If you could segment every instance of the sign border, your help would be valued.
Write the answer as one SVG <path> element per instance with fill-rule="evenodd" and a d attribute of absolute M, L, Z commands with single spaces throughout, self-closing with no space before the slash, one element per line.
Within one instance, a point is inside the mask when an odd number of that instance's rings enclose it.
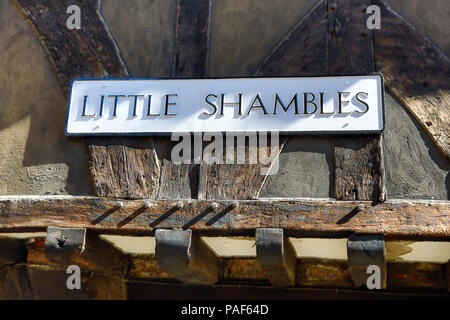
<path fill-rule="evenodd" d="M 289 135 L 320 136 L 324 136 L 367 135 L 380 135 L 384 132 L 386 123 L 385 118 L 385 92 L 384 77 L 382 73 L 378 72 L 366 74 L 342 75 L 329 75 L 293 76 L 266 76 L 238 77 L 210 77 L 206 78 L 196 77 L 149 77 L 139 78 L 131 77 L 109 78 L 73 78 L 70 84 L 68 102 L 66 110 L 66 118 L 64 132 L 67 137 L 111 137 L 132 136 L 136 137 L 143 136 L 169 136 L 174 133 L 170 131 L 166 132 L 152 132 L 124 133 L 69 133 L 67 130 L 73 83 L 76 81 L 103 80 L 104 81 L 131 80 L 207 80 L 230 79 L 254 79 L 263 78 L 268 79 L 291 78 L 344 78 L 370 76 L 379 76 L 381 81 L 381 99 L 382 117 L 383 125 L 381 130 L 344 131 L 278 131 L 281 136 Z M 224 134 L 229 133 L 239 134 L 240 133 L 244 134 L 250 132 L 258 132 L 263 130 L 256 131 L 243 130 L 241 131 L 216 131 Z M 185 133 L 192 133 L 195 131 L 185 131 Z"/>

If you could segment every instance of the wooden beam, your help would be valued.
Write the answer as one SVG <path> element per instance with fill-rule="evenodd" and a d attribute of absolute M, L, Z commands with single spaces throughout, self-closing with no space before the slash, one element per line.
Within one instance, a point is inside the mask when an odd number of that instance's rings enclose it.
<path fill-rule="evenodd" d="M 100 138 L 88 138 L 87 142 L 90 160 L 90 168 L 97 195 L 102 196 L 134 199 L 145 198 L 153 198 L 157 196 L 160 174 L 160 166 L 152 138 L 146 137 L 121 138 L 113 137 L 102 137 Z"/>
<path fill-rule="evenodd" d="M 209 164 L 203 163 L 200 165 L 199 188 L 198 194 L 200 199 L 245 199 L 243 200 L 257 199 L 262 188 L 272 167 L 274 162 L 278 160 L 279 155 L 287 141 L 287 136 L 275 138 L 272 149 L 272 134 L 267 133 L 267 145 L 259 145 L 261 142 L 261 137 L 257 135 L 254 138 L 258 145 L 251 146 L 244 142 L 241 144 L 244 151 L 245 163 L 239 164 L 237 161 L 238 154 L 240 155 L 239 139 L 245 139 L 245 134 L 242 135 L 236 134 L 238 145 L 231 148 L 234 160 L 232 164 Z M 259 159 L 257 163 L 252 164 L 249 160 L 253 156 Z M 261 155 L 268 157 L 265 164 L 261 160 Z M 226 154 L 226 147 L 223 151 L 224 157 Z"/>
<path fill-rule="evenodd" d="M 167 230 L 159 229 L 155 231 L 156 244 L 155 255 L 158 263 L 161 267 L 171 273 L 178 279 L 184 282 L 194 284 L 205 284 L 209 285 L 214 284 L 219 280 L 219 261 L 217 257 L 206 245 L 197 234 L 193 233 L 191 229 L 185 230 L 176 229 L 174 230 Z"/>
<path fill-rule="evenodd" d="M 16 239 L 4 237 L 0 237 L 0 267 L 7 265 L 10 265 L 18 263 L 26 262 L 26 258 L 27 254 L 25 241 L 20 239 Z"/>
<path fill-rule="evenodd" d="M 391 238 L 400 238 L 421 239 L 425 238 L 446 239 L 450 237 L 450 201 L 416 200 L 391 200 L 378 204 L 366 201 L 343 201 L 294 199 L 238 200 L 234 201 L 226 200 L 194 200 L 184 201 L 183 207 L 178 209 L 179 201 L 171 200 L 151 201 L 152 205 L 137 217 L 124 226 L 118 227 L 119 223 L 142 208 L 144 202 L 137 200 L 124 200 L 122 209 L 109 214 L 116 201 L 108 198 L 60 196 L 34 196 L 30 197 L 4 196 L 0 199 L 0 231 L 31 230 L 43 230 L 49 226 L 70 227 L 79 227 L 104 233 L 135 234 L 153 234 L 154 230 L 150 225 L 160 228 L 181 228 L 190 223 L 211 206 L 214 201 L 219 205 L 213 214 L 208 214 L 189 227 L 193 230 L 218 234 L 235 234 L 248 235 L 253 233 L 255 229 L 271 227 L 283 228 L 288 236 L 296 235 L 301 236 L 345 237 L 354 232 L 365 233 L 382 233 Z M 364 205 L 363 210 L 358 209 L 358 205 Z M 236 201 L 239 205 L 231 210 Z"/>
<path fill-rule="evenodd" d="M 327 75 L 327 5 L 326 1 L 319 1 L 298 24 L 274 50 L 265 60 L 254 75 L 263 76 L 296 76 L 323 75 Z"/>
<path fill-rule="evenodd" d="M 366 287 L 368 279 L 374 271 L 368 272 L 370 266 L 378 267 L 380 272 L 378 275 L 380 276 L 379 283 L 381 287 L 377 289 L 385 289 L 387 280 L 386 252 L 384 239 L 384 235 L 353 234 L 348 238 L 347 245 L 347 251 L 350 274 L 356 287 Z M 375 272 L 373 276 L 377 276 Z"/>
<path fill-rule="evenodd" d="M 182 78 L 202 78 L 207 75 L 208 63 L 210 11 L 211 1 L 207 0 L 192 1 L 178 0 L 177 5 L 176 35 L 175 44 L 176 51 L 174 62 L 174 76 Z M 170 138 L 166 137 L 154 138 L 157 143 L 161 161 L 161 169 L 160 184 L 158 194 L 159 198 L 179 199 L 182 198 L 189 199 L 198 197 L 199 189 L 199 176 L 200 164 L 194 163 L 189 164 L 185 163 L 177 164 L 172 161 L 171 156 L 171 151 L 176 142 L 172 142 Z M 192 136 L 195 140 L 196 133 Z"/>
<path fill-rule="evenodd" d="M 384 182 L 384 169 L 382 153 L 382 136 L 370 136 L 364 137 L 337 137 L 334 150 L 335 177 L 334 190 L 336 200 L 363 200 L 382 201 L 386 198 Z"/>
<path fill-rule="evenodd" d="M 373 31 L 366 28 L 366 22 L 367 18 L 366 9 L 371 4 L 371 0 L 328 0 L 328 64 L 329 74 L 341 75 L 352 75 L 373 73 L 375 70 L 373 54 Z"/>
<path fill-rule="evenodd" d="M 194 2 L 183 0 L 177 0 L 177 22 L 175 69 L 175 75 L 178 76 L 200 78 L 205 77 L 207 72 L 209 36 L 210 10 L 211 5 L 210 0 L 198 0 Z"/>
<path fill-rule="evenodd" d="M 295 281 L 297 266 L 296 254 L 294 249 L 288 239 L 284 234 L 282 228 L 258 228 L 255 233 L 257 258 L 265 273 L 274 287 L 289 287 L 295 285 Z"/>
<path fill-rule="evenodd" d="M 374 31 L 374 46 L 376 70 L 384 75 L 386 85 L 397 99 L 408 109 L 422 126 L 443 153 L 450 160 L 450 58 L 428 39 L 419 32 L 414 27 L 395 12 L 383 1 L 373 0 L 373 4 L 378 5 L 381 9 L 381 29 Z"/>
<path fill-rule="evenodd" d="M 371 4 L 371 0 L 354 0 L 350 1 L 334 0 L 328 0 L 328 68 L 329 74 L 340 75 L 368 74 L 375 72 L 373 45 L 373 31 L 366 28 L 366 8 Z M 382 152 L 381 136 L 377 135 L 359 137 L 355 136 L 341 137 L 336 137 L 335 150 L 335 171 L 334 194 L 337 200 L 364 200 L 381 201 L 385 200 L 384 183 L 384 170 Z"/>

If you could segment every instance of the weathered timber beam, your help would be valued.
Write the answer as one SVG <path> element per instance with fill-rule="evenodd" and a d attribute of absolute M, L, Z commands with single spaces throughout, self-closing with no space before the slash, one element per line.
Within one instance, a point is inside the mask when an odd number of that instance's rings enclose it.
<path fill-rule="evenodd" d="M 128 260 L 127 256 L 111 244 L 104 240 L 100 239 L 98 235 L 85 228 L 71 228 L 47 227 L 47 236 L 44 244 L 36 240 L 28 249 L 28 256 L 40 257 L 29 252 L 44 250 L 45 256 L 40 255 L 41 261 L 34 262 L 42 262 L 46 264 L 67 266 L 72 264 L 77 265 L 82 269 L 86 270 L 97 271 L 107 274 L 123 274 L 127 272 L 128 264 Z"/>
<path fill-rule="evenodd" d="M 175 67 L 175 75 L 186 77 L 197 77 L 201 78 L 206 76 L 208 65 L 208 50 L 209 34 L 210 12 L 211 0 L 199 0 L 194 2 L 182 0 L 177 0 L 177 29 Z"/>
<path fill-rule="evenodd" d="M 219 279 L 219 262 L 218 258 L 206 245 L 197 234 L 193 233 L 191 229 L 185 230 L 178 229 L 172 230 L 157 229 L 155 233 L 156 243 L 155 255 L 158 263 L 161 267 L 171 273 L 178 279 L 186 283 L 210 285 L 215 284 Z"/>
<path fill-rule="evenodd" d="M 174 76 L 184 78 L 188 77 L 201 78 L 206 76 L 208 67 L 208 56 L 209 34 L 210 14 L 211 0 L 201 0 L 193 2 L 191 1 L 177 0 L 177 11 L 175 49 L 176 50 L 173 69 Z M 155 137 L 161 162 L 160 177 L 160 182 L 157 196 L 160 198 L 197 198 L 199 192 L 198 188 L 199 184 L 199 164 L 174 163 L 171 158 L 171 151 L 176 142 L 172 142 L 170 138 L 166 137 Z"/>
<path fill-rule="evenodd" d="M 347 251 L 350 274 L 356 287 L 369 286 L 368 279 L 373 272 L 375 278 L 379 276 L 379 279 L 375 279 L 374 282 L 375 288 L 379 285 L 378 289 L 385 289 L 386 287 L 387 276 L 386 255 L 385 243 L 383 235 L 353 234 L 348 238 L 347 245 Z M 368 269 L 371 268 L 378 268 L 378 270 Z M 373 289 L 371 286 L 369 289 Z"/>
<path fill-rule="evenodd" d="M 213 212 L 205 213 L 214 201 L 204 200 L 193 200 L 185 201 L 181 209 L 177 200 L 162 200 L 150 201 L 151 205 L 123 226 L 123 221 L 143 207 L 143 200 L 123 200 L 123 207 L 111 213 L 111 209 L 115 207 L 116 200 L 106 198 L 59 196 L 34 196 L 30 197 L 6 196 L 0 198 L 0 231 L 31 230 L 41 230 L 49 226 L 85 228 L 103 233 L 138 234 L 153 234 L 154 230 L 151 226 L 164 229 L 181 228 L 187 225 L 193 230 L 205 232 L 244 234 L 252 234 L 256 228 L 284 228 L 287 235 L 308 236 L 347 236 L 352 233 L 382 233 L 391 238 L 425 238 L 448 239 L 450 235 L 450 201 L 414 200 L 389 200 L 375 205 L 368 201 L 305 200 L 300 199 L 272 200 L 215 200 L 217 207 Z M 239 206 L 229 210 L 237 202 Z M 204 216 L 197 221 L 199 214 Z"/>
<path fill-rule="evenodd" d="M 370 4 L 371 0 L 358 0 L 346 1 L 328 0 L 328 74 L 339 75 L 367 74 L 375 72 L 373 42 L 373 31 L 366 28 L 366 9 Z M 339 200 L 362 200 L 381 201 L 385 200 L 384 183 L 384 172 L 382 146 L 380 134 L 360 137 L 353 136 L 343 137 L 337 137 L 334 150 L 335 168 L 334 197 Z"/>
<path fill-rule="evenodd" d="M 371 135 L 360 137 L 337 137 L 334 149 L 335 178 L 334 185 L 334 197 L 339 200 L 361 200 L 382 201 L 386 198 L 384 182 L 384 170 L 382 146 L 382 135 Z"/>
<path fill-rule="evenodd" d="M 259 263 L 274 287 L 289 287 L 295 285 L 297 262 L 295 251 L 288 239 L 284 234 L 282 228 L 258 228 L 255 233 L 257 258 Z"/>
<path fill-rule="evenodd" d="M 376 69 L 384 75 L 386 85 L 397 99 L 411 112 L 443 153 L 450 160 L 450 61 L 449 57 L 405 20 L 388 6 L 385 1 L 373 0 L 373 4 L 377 5 L 381 8 L 382 26 L 380 30 L 374 30 L 374 58 Z"/>
<path fill-rule="evenodd" d="M 326 1 L 321 1 L 316 4 L 283 40 L 265 60 L 255 73 L 258 76 L 297 76 L 320 75 L 327 75 L 327 5 Z"/>

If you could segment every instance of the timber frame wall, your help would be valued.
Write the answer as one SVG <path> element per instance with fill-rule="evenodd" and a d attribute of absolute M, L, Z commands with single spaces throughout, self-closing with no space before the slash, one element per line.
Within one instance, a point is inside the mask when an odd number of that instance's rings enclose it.
<path fill-rule="evenodd" d="M 171 145 L 169 138 L 159 137 L 132 138 L 128 137 L 85 138 L 96 197 L 48 196 L 0 196 L 0 231 L 7 232 L 47 230 L 49 226 L 64 228 L 81 228 L 87 232 L 135 235 L 153 235 L 165 239 L 163 233 L 156 230 L 169 229 L 193 232 L 189 237 L 201 235 L 254 235 L 260 230 L 270 228 L 282 230 L 285 237 L 347 237 L 353 234 L 376 234 L 388 239 L 428 239 L 449 241 L 450 237 L 450 201 L 395 200 L 387 199 L 384 183 L 384 171 L 381 135 L 355 137 L 345 136 L 335 137 L 334 156 L 335 172 L 334 199 L 260 199 L 259 193 L 266 179 L 260 172 L 258 165 L 175 165 L 166 157 L 159 158 L 155 150 L 155 142 L 169 152 Z M 386 87 L 416 118 L 446 158 L 450 160 L 449 109 L 450 62 L 449 58 L 380 0 L 357 0 L 345 1 L 319 1 L 263 62 L 255 74 L 259 76 L 351 75 L 378 72 L 383 74 Z M 100 14 L 98 0 L 71 1 L 67 0 L 12 0 L 37 32 L 67 97 L 71 79 L 90 77 L 128 77 L 128 71 Z M 203 78 L 207 75 L 207 64 L 211 0 L 190 2 L 179 0 L 177 8 L 176 55 L 174 62 L 174 76 Z M 42 239 L 26 246 L 20 242 L 18 259 L 3 259 L 7 265 L 20 264 L 10 270 L 20 277 L 28 267 L 19 263 L 61 265 L 33 253 L 46 247 Z M 123 257 L 117 252 L 117 270 L 110 271 L 92 266 L 94 259 L 86 257 L 86 269 L 108 274 L 132 274 L 138 258 Z M 72 31 L 65 27 L 66 9 L 74 1 L 83 11 L 83 29 Z M 365 25 L 367 5 L 376 4 L 381 8 L 384 27 L 380 30 L 368 30 Z M 272 284 L 289 282 L 293 277 L 282 260 Z M 159 274 L 158 279 L 172 278 L 153 259 L 146 262 L 146 272 Z M 230 272 L 224 271 L 232 259 L 218 261 L 220 277 L 209 283 L 225 281 Z M 314 286 L 314 280 L 299 280 L 302 266 L 296 266 L 297 280 L 290 285 Z M 445 266 L 435 273 L 442 283 L 448 283 Z M 269 279 L 274 275 L 272 267 L 265 267 L 262 256 L 257 257 Z M 239 262 L 233 270 L 243 268 L 251 274 L 252 263 Z M 297 139 L 301 144 L 301 137 L 290 136 L 280 142 L 280 151 L 289 139 Z M 30 266 L 27 271 L 29 281 L 39 273 Z M 338 273 L 347 272 L 348 266 L 331 267 Z M 107 268 L 115 261 L 108 260 L 102 267 Z M 445 290 L 444 286 L 440 284 L 431 289 Z M 69 254 L 68 259 L 84 260 Z M 345 281 L 336 278 L 330 285 Z"/>

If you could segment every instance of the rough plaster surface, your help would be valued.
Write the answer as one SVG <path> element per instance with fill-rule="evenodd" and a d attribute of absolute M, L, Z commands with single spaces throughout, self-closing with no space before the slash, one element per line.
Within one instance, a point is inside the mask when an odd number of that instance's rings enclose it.
<path fill-rule="evenodd" d="M 69 139 L 64 136 L 65 112 L 67 103 L 45 52 L 33 30 L 10 1 L 0 1 L 0 51 L 0 118 L 0 194 L 91 194 L 92 190 L 87 165 L 87 159 L 84 144 L 80 139 Z"/>
<path fill-rule="evenodd" d="M 437 45 L 450 57 L 450 30 L 449 25 L 450 9 L 449 0 L 435 0 L 431 1 L 415 0 L 387 0 L 388 5 L 417 28 L 420 31 Z M 382 16 L 381 18 L 381 28 L 382 26 Z"/>
<path fill-rule="evenodd" d="M 166 77 L 172 75 L 175 44 L 176 0 L 129 0 L 125 1 L 109 0 L 102 0 L 102 14 L 109 28 L 111 33 L 117 44 L 130 73 L 134 77 Z"/>
<path fill-rule="evenodd" d="M 450 199 L 450 165 L 414 118 L 389 94 L 385 94 L 386 120 L 386 127 L 384 135 L 383 147 L 385 157 L 387 197 L 391 198 Z"/>
<path fill-rule="evenodd" d="M 270 0 L 212 0 L 212 25 L 210 29 L 210 47 L 209 70 L 211 76 L 249 76 L 254 73 L 264 60 L 288 34 L 314 4 L 317 0 L 280 0 L 276 1 Z"/>
<path fill-rule="evenodd" d="M 333 182 L 334 169 L 332 140 L 327 138 L 299 137 L 291 136 L 279 156 L 279 166 L 278 173 L 268 176 L 265 184 L 260 193 L 260 198 L 269 197 L 293 197 L 326 198 L 333 197 Z"/>

